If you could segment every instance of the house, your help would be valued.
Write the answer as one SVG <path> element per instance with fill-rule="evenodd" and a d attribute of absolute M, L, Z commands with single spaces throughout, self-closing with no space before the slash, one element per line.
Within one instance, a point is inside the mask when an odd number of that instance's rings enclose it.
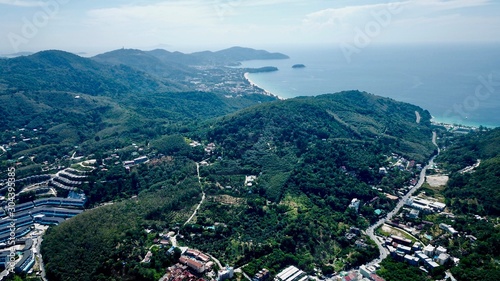
<path fill-rule="evenodd" d="M 452 235 L 454 235 L 458 234 L 458 231 L 457 231 L 450 225 L 442 223 L 440 223 L 439 228 L 444 230 L 448 232 Z"/>
<path fill-rule="evenodd" d="M 356 281 L 360 280 L 358 278 L 358 274 L 355 273 L 357 272 L 351 271 L 350 273 L 342 278 L 342 281 Z"/>
<path fill-rule="evenodd" d="M 357 212 L 359 211 L 360 201 L 359 199 L 355 198 L 354 197 L 348 207 L 349 208 L 353 209 Z"/>
<path fill-rule="evenodd" d="M 386 280 L 376 274 L 375 275 L 374 273 L 370 275 L 370 278 L 374 281 L 384 281 Z"/>
<path fill-rule="evenodd" d="M 252 279 L 252 281 L 264 281 L 268 279 L 270 274 L 269 275 L 269 270 L 263 268 L 256 274 L 255 275 Z"/>

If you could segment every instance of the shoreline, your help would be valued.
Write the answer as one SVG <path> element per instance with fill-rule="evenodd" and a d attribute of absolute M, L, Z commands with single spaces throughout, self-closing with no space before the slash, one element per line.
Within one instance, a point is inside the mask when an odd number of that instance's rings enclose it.
<path fill-rule="evenodd" d="M 244 75 L 245 80 L 252 86 L 260 89 L 265 92 L 264 93 L 264 94 L 270 96 L 275 97 L 279 100 L 285 100 L 285 98 L 279 96 L 274 94 L 267 90 L 259 86 L 250 79 L 249 76 L 250 73 L 249 72 L 245 72 Z"/>
<path fill-rule="evenodd" d="M 457 128 L 477 130 L 481 126 L 485 128 L 492 129 L 497 127 L 491 125 L 471 124 L 472 123 L 466 124 L 451 121 L 449 120 L 444 120 L 434 117 L 436 116 L 431 116 L 431 118 L 430 122 L 434 124 L 435 125 L 439 125 L 451 128 Z M 279 100 L 285 100 L 288 98 L 284 98 L 269 91 L 261 87 L 251 80 L 249 76 L 250 72 L 245 72 L 244 75 L 245 80 L 252 86 L 260 89 L 265 92 L 263 93 L 266 95 L 270 96 L 275 97 Z"/>

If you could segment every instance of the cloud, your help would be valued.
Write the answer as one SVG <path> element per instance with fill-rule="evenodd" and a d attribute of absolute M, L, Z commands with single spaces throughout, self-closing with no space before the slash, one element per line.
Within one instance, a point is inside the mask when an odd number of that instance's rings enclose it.
<path fill-rule="evenodd" d="M 0 5 L 5 5 L 21 7 L 38 7 L 43 6 L 46 4 L 42 1 L 38 1 L 24 0 L 0 0 Z"/>
<path fill-rule="evenodd" d="M 379 12 L 383 10 L 391 12 L 405 10 L 405 17 L 422 17 L 422 15 L 429 15 L 433 13 L 453 11 L 459 9 L 482 6 L 490 4 L 492 0 L 450 0 L 446 1 L 442 0 L 408 0 L 404 1 L 364 5 L 356 5 L 339 8 L 334 8 L 326 9 L 311 13 L 306 15 L 303 20 L 303 24 L 312 26 L 316 28 L 348 26 L 356 25 L 372 18 L 374 12 Z"/>
<path fill-rule="evenodd" d="M 101 25 L 109 25 L 113 26 L 127 24 L 132 25 L 162 26 L 167 27 L 170 25 L 181 26 L 185 25 L 194 26 L 192 25 L 206 24 L 212 16 L 213 12 L 209 11 L 206 5 L 201 5 L 199 1 L 179 1 L 165 1 L 153 4 L 145 5 L 129 5 L 111 8 L 94 9 L 87 12 L 87 23 Z"/>

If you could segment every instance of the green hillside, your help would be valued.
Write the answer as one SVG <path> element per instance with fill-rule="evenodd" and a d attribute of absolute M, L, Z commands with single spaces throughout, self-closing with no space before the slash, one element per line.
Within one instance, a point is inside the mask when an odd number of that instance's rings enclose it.
<path fill-rule="evenodd" d="M 286 265 L 293 264 L 311 273 L 315 267 L 330 272 L 362 264 L 378 255 L 378 249 L 363 235 L 351 240 L 344 237 L 351 226 L 363 228 L 376 218 L 374 208 L 388 210 L 395 204 L 384 197 L 383 192 L 393 193 L 393 187 L 406 180 L 413 172 L 395 170 L 388 176 L 379 175 L 378 168 L 388 164 L 387 155 L 397 153 L 418 161 L 425 161 L 433 152 L 428 113 L 415 106 L 360 92 L 354 91 L 307 98 L 299 98 L 262 104 L 222 117 L 186 126 L 183 135 L 203 143 L 215 142 L 214 150 L 207 156 L 199 155 L 200 149 L 187 146 L 180 137 L 166 137 L 150 142 L 151 154 L 171 155 L 173 160 L 161 160 L 135 168 L 129 175 L 120 167 L 93 175 L 97 184 L 87 187 L 92 200 L 99 198 L 108 200 L 115 194 L 131 195 L 141 191 L 139 202 L 132 199 L 106 207 L 106 212 L 115 215 L 111 218 L 96 222 L 95 215 L 101 208 L 85 213 L 54 228 L 47 234 L 43 249 L 48 271 L 53 280 L 131 280 L 139 276 L 144 280 L 155 280 L 163 271 L 168 262 L 158 257 L 150 264 L 139 263 L 155 235 L 144 235 L 146 226 L 156 233 L 175 230 L 182 234 L 176 239 L 180 244 L 200 249 L 217 257 L 223 262 L 239 266 L 246 265 L 245 271 L 251 275 L 264 266 L 275 273 Z M 180 224 L 199 199 L 199 185 L 193 174 L 193 162 L 205 159 L 210 165 L 200 165 L 200 178 L 206 198 L 193 221 L 185 225 Z M 81 263 L 64 263 L 64 259 L 82 255 L 82 249 L 90 249 L 83 257 L 100 256 L 98 261 L 85 258 Z M 354 197 L 363 201 L 358 214 L 347 207 Z M 416 109 L 424 118 L 419 125 L 415 121 Z M 114 247 L 126 247 L 127 251 L 102 251 Z M 244 178 L 251 175 L 255 176 L 250 186 Z M 156 202 L 159 198 L 165 198 L 166 207 Z M 375 190 L 370 186 L 379 186 L 382 192 Z M 121 221 L 133 227 L 125 229 Z M 160 257 L 169 256 L 162 251 Z M 357 240 L 363 246 L 355 246 Z"/>

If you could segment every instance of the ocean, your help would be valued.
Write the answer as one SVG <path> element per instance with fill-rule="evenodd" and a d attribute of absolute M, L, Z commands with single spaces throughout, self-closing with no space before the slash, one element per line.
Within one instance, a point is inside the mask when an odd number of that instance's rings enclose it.
<path fill-rule="evenodd" d="M 283 60 L 246 61 L 241 67 L 277 66 L 280 70 L 275 72 L 248 74 L 249 78 L 253 83 L 275 95 L 285 98 L 291 98 L 299 96 L 311 96 L 348 90 L 359 90 L 417 105 L 429 111 L 437 122 L 475 126 L 500 127 L 500 45 L 414 45 L 412 46 L 369 46 L 346 55 L 339 46 L 328 48 L 285 48 L 274 50 L 289 55 L 291 59 Z M 305 68 L 291 68 L 295 64 L 305 64 Z"/>

